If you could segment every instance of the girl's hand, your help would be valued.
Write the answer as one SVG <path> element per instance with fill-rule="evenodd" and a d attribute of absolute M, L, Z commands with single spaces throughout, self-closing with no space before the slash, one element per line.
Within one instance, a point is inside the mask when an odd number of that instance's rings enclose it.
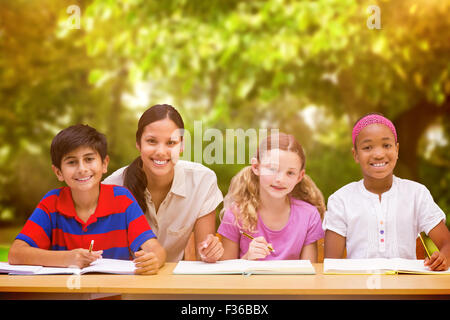
<path fill-rule="evenodd" d="M 270 251 L 268 247 L 272 244 L 268 244 L 264 237 L 260 236 L 253 239 L 250 244 L 247 252 L 243 257 L 244 259 L 253 260 L 259 259 L 263 259 L 270 254 Z"/>
<path fill-rule="evenodd" d="M 444 271 L 448 269 L 449 267 L 448 261 L 445 255 L 437 251 L 435 251 L 431 256 L 431 258 L 426 258 L 424 264 L 424 265 L 429 267 L 430 270 L 435 271 Z"/>
<path fill-rule="evenodd" d="M 132 261 L 134 262 L 136 267 L 135 274 L 144 275 L 156 274 L 158 272 L 159 268 L 160 262 L 157 256 L 154 252 L 147 252 L 143 250 L 141 250 L 134 253 L 136 258 Z"/>
<path fill-rule="evenodd" d="M 102 254 L 103 252 L 102 250 L 98 251 L 93 251 L 89 252 L 89 250 L 80 248 L 68 251 L 68 258 L 66 264 L 69 267 L 77 266 L 79 268 L 83 268 L 88 266 L 94 261 L 98 259 L 102 258 Z"/>
<path fill-rule="evenodd" d="M 208 234 L 206 238 L 203 242 L 201 242 L 198 248 L 198 252 L 202 261 L 211 263 L 215 262 L 221 258 L 224 252 L 224 249 L 222 244 L 218 237 L 211 234 Z"/>

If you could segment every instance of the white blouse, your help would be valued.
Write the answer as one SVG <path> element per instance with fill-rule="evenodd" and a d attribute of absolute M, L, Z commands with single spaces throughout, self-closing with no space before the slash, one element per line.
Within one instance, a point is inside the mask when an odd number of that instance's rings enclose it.
<path fill-rule="evenodd" d="M 195 223 L 197 219 L 213 211 L 223 201 L 223 195 L 218 187 L 216 174 L 210 169 L 198 163 L 182 160 L 178 160 L 174 168 L 174 177 L 171 188 L 166 197 L 161 204 L 157 212 L 151 198 L 150 192 L 146 189 L 145 193 L 148 209 L 145 215 L 153 231 L 156 235 L 159 242 L 167 251 L 167 262 L 177 262 L 183 259 L 184 251 Z M 103 183 L 108 184 L 123 185 L 123 174 L 126 167 L 122 167 L 105 179 Z"/>
<path fill-rule="evenodd" d="M 347 258 L 397 258 L 416 259 L 416 240 L 420 232 L 428 233 L 441 221 L 446 219 L 445 214 L 434 201 L 429 191 L 424 185 L 410 180 L 394 177 L 391 189 L 381 195 L 381 202 L 378 195 L 370 192 L 365 187 L 362 180 L 347 184 L 329 197 L 326 212 L 324 216 L 323 229 L 333 231 L 346 238 Z"/>

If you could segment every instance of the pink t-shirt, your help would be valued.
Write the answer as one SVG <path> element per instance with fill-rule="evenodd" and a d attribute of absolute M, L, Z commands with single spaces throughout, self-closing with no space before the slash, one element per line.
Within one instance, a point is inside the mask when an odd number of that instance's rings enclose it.
<path fill-rule="evenodd" d="M 280 230 L 271 230 L 263 224 L 262 219 L 258 219 L 256 232 L 251 234 L 255 238 L 261 236 L 265 238 L 268 243 L 271 243 L 275 251 L 268 255 L 264 260 L 292 260 L 299 259 L 301 250 L 304 246 L 314 242 L 324 237 L 320 215 L 317 209 L 312 205 L 304 201 L 290 198 L 291 204 L 291 209 L 289 218 L 287 224 Z M 239 242 L 240 250 L 239 257 L 241 258 L 248 251 L 249 245 L 252 240 L 241 234 L 239 228 L 235 222 L 235 217 L 231 210 L 227 209 L 224 214 L 223 218 L 217 232 L 223 236 L 235 242 Z"/>

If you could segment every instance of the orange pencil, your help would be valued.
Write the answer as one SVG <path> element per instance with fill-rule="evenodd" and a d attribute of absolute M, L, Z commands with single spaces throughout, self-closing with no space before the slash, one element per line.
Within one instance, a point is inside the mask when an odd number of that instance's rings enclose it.
<path fill-rule="evenodd" d="M 90 244 L 89 251 L 89 253 L 91 253 L 93 248 L 94 242 L 94 240 L 92 240 Z"/>

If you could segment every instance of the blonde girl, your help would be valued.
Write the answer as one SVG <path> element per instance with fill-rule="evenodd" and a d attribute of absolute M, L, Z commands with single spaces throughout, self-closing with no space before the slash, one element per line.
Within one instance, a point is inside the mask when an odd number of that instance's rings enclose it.
<path fill-rule="evenodd" d="M 302 147 L 292 135 L 281 133 L 269 137 L 260 144 L 255 157 L 251 159 L 251 165 L 244 168 L 232 179 L 228 193 L 224 200 L 224 207 L 222 220 L 217 232 L 222 236 L 224 253 L 221 259 L 234 259 L 239 258 L 252 260 L 261 259 L 274 260 L 308 259 L 313 262 L 317 261 L 317 247 L 316 242 L 324 236 L 321 224 L 321 215 L 325 210 L 324 200 L 322 194 L 311 179 L 305 173 L 305 166 L 306 158 Z"/>

